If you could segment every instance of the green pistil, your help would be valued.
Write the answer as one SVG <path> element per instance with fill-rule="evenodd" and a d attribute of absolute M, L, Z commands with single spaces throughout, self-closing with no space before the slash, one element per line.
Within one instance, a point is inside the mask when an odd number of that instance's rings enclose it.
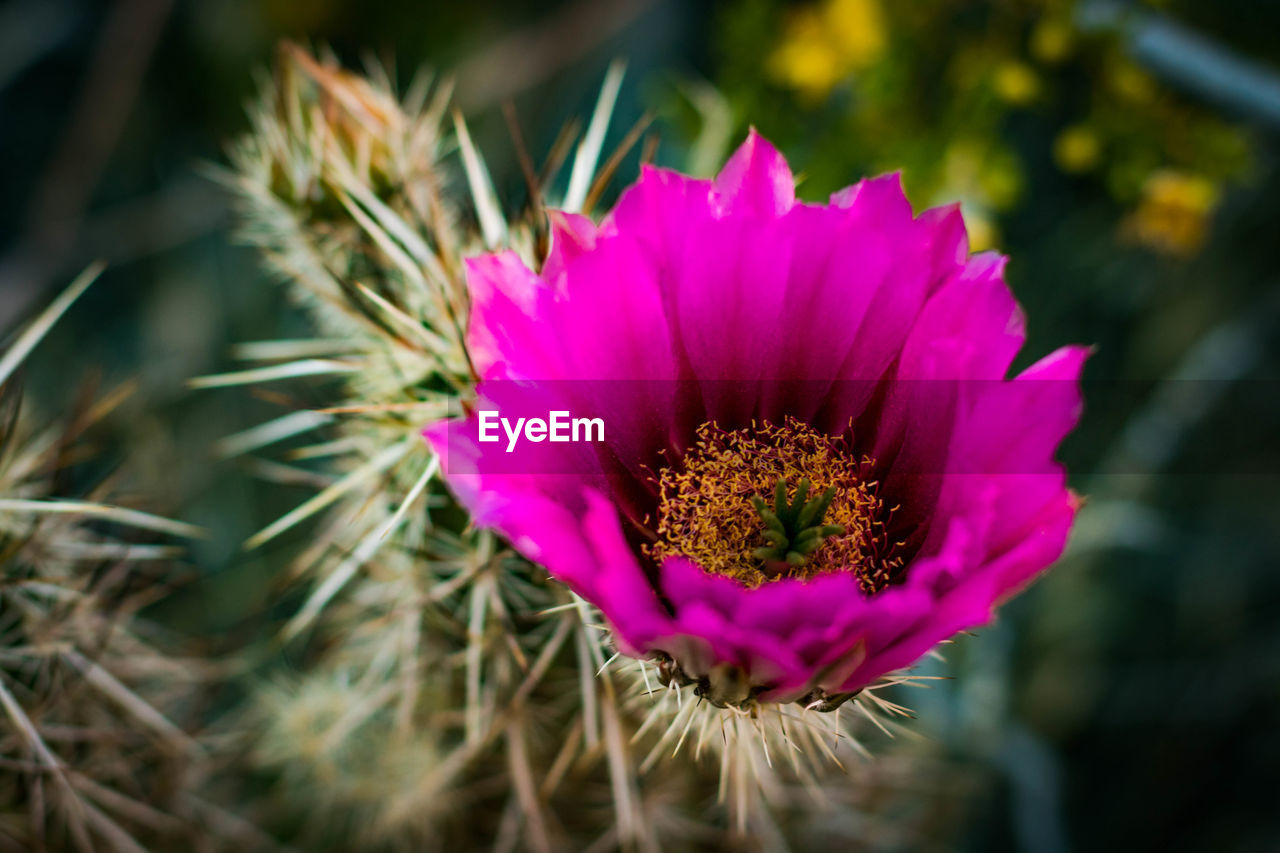
<path fill-rule="evenodd" d="M 775 488 L 772 508 L 768 507 L 763 499 L 757 497 L 752 500 L 765 526 L 764 536 L 769 544 L 753 550 L 753 556 L 764 564 L 767 570 L 782 562 L 797 568 L 830 537 L 845 533 L 845 526 L 837 524 L 823 524 L 824 517 L 836 492 L 835 486 L 829 487 L 819 496 L 809 500 L 810 481 L 806 478 L 800 481 L 794 499 L 788 503 L 785 480 L 779 480 Z"/>

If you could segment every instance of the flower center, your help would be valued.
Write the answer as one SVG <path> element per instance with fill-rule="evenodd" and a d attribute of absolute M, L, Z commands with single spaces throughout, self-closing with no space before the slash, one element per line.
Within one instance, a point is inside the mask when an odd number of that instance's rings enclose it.
<path fill-rule="evenodd" d="M 688 557 L 708 572 L 728 576 L 753 587 L 785 577 L 808 578 L 831 571 L 855 572 L 865 593 L 873 594 L 886 586 L 902 561 L 892 557 L 885 524 L 889 514 L 876 494 L 877 483 L 867 478 L 875 463 L 869 457 L 856 457 L 844 438 L 827 436 L 790 417 L 781 426 L 767 423 L 728 432 L 709 422 L 697 430 L 697 441 L 682 461 L 664 469 L 658 475 L 657 539 L 645 551 L 658 562 L 673 554 Z"/>

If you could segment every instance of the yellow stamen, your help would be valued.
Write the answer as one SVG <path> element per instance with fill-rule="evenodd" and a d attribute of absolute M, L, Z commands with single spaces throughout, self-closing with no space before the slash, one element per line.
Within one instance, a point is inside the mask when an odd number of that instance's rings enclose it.
<path fill-rule="evenodd" d="M 830 437 L 790 417 L 781 426 L 766 422 L 728 432 L 710 422 L 697 430 L 697 442 L 681 461 L 662 470 L 658 476 L 657 540 L 645 549 L 657 561 L 679 554 L 696 562 L 707 572 L 726 575 L 752 587 L 783 577 L 808 578 L 831 571 L 855 572 L 868 595 L 885 587 L 902 562 L 891 555 L 885 525 L 888 515 L 876 493 L 877 483 L 867 480 L 874 460 L 854 455 L 844 438 Z M 823 521 L 843 528 L 843 532 L 828 537 L 800 565 L 766 564 L 756 554 L 768 544 L 757 501 L 772 504 L 776 484 L 784 483 L 788 501 L 793 501 L 803 481 L 808 481 L 811 496 L 835 489 Z"/>

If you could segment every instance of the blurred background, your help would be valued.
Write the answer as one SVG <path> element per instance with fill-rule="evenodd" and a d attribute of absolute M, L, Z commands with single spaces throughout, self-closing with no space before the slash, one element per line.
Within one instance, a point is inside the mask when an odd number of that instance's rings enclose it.
<path fill-rule="evenodd" d="M 899 169 L 916 207 L 960 200 L 975 246 L 1010 254 L 1009 281 L 1031 320 L 1023 365 L 1070 341 L 1092 344 L 1085 422 L 1061 452 L 1087 502 L 1067 559 L 989 628 L 959 641 L 925 671 L 958 677 L 910 697 L 920 731 L 963 771 L 963 791 L 920 790 L 919 799 L 953 799 L 937 847 L 962 850 L 1280 850 L 1280 821 L 1273 803 L 1280 765 L 1280 384 L 1280 2 L 1265 0 L 1130 2 L 1050 0 L 844 0 L 681 3 L 668 0 L 429 3 L 400 0 L 12 0 L 0 6 L 0 335 L 36 313 L 91 259 L 105 258 L 110 268 L 43 344 L 26 375 L 36 406 L 58 413 L 86 382 L 137 379 L 142 387 L 106 447 L 140 502 L 213 530 L 190 558 L 190 578 L 154 615 L 209 650 L 242 648 L 270 635 L 280 617 L 271 569 L 299 547 L 303 533 L 246 554 L 238 544 L 311 492 L 254 478 L 250 465 L 216 462 L 209 445 L 278 411 L 245 389 L 189 391 L 186 379 L 230 369 L 234 342 L 301 335 L 306 323 L 248 250 L 234 245 L 228 195 L 210 176 L 229 142 L 248 128 L 243 109 L 283 37 L 332 48 L 351 67 L 369 58 L 391 68 L 402 84 L 423 64 L 450 75 L 505 204 L 521 205 L 525 186 L 502 107 L 511 102 L 534 158 L 544 158 L 566 120 L 588 114 L 610 59 L 629 63 L 609 140 L 615 145 L 641 116 L 652 115 L 659 162 L 710 174 L 752 124 L 773 141 L 802 178 L 799 195 L 814 201 L 864 175 Z M 635 152 L 620 167 L 613 191 L 636 175 Z"/>

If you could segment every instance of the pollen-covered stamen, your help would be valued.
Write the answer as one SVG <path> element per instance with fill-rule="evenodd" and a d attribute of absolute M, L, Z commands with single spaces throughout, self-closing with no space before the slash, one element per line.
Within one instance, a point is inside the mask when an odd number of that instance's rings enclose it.
<path fill-rule="evenodd" d="M 709 422 L 698 429 L 696 443 L 679 462 L 658 472 L 659 504 L 654 522 L 657 540 L 645 549 L 656 562 L 677 554 L 689 558 L 708 572 L 729 576 L 751 587 L 784 577 L 808 578 L 831 571 L 854 572 L 869 595 L 885 587 L 901 564 L 884 527 L 889 514 L 876 494 L 877 483 L 870 479 L 874 461 L 855 455 L 845 437 L 830 437 L 791 417 L 781 425 L 766 423 L 728 432 Z"/>

